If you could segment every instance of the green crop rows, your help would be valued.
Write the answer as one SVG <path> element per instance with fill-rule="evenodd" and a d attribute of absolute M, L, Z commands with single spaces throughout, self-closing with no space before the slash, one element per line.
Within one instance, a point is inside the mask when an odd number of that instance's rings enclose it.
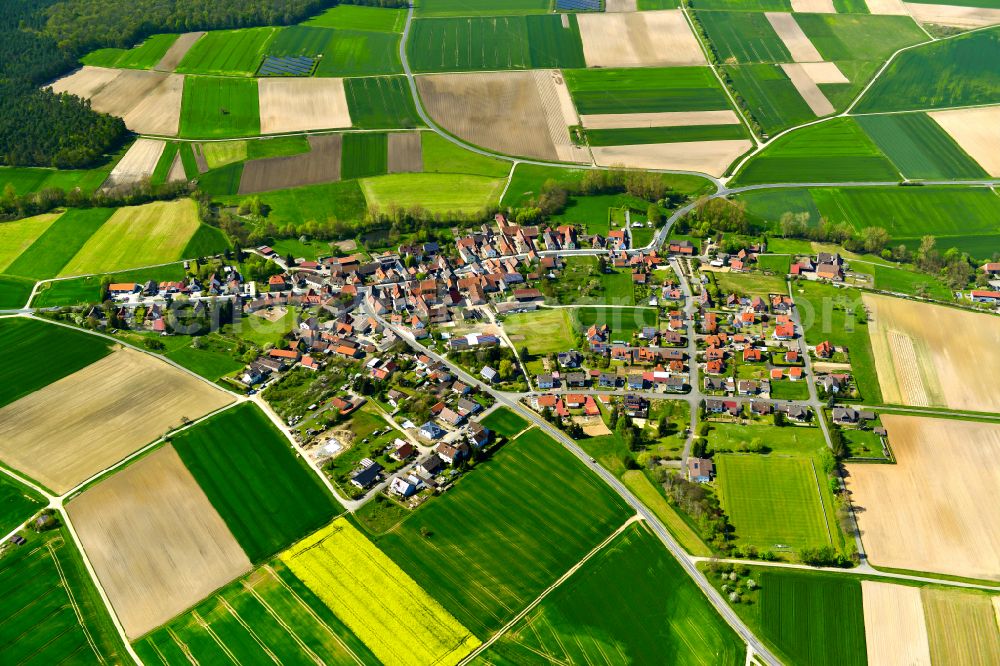
<path fill-rule="evenodd" d="M 482 424 L 486 427 L 504 436 L 513 436 L 519 433 L 530 424 L 520 416 L 509 409 L 504 407 L 500 407 L 483 419 Z"/>
<path fill-rule="evenodd" d="M 407 129 L 423 125 L 417 114 L 406 78 L 402 76 L 384 76 L 382 77 L 352 78 L 345 79 L 345 90 L 353 123 L 356 127 L 366 129 Z"/>
<path fill-rule="evenodd" d="M 232 78 L 190 76 L 185 79 L 180 125 L 181 136 L 196 138 L 218 138 L 252 136 L 260 133 L 258 88 L 256 80 Z"/>
<path fill-rule="evenodd" d="M 729 66 L 723 68 L 735 88 L 744 99 L 752 111 L 753 116 L 765 132 L 772 135 L 782 130 L 814 119 L 815 115 L 779 65 L 772 64 Z"/>
<path fill-rule="evenodd" d="M 978 163 L 968 156 L 936 122 L 923 113 L 862 116 L 856 118 L 866 132 L 894 163 L 905 177 L 920 179 L 967 179 L 988 178 L 987 174 Z"/>
<path fill-rule="evenodd" d="M 343 140 L 341 168 L 343 180 L 382 175 L 387 174 L 388 152 L 388 136 L 383 133 L 355 133 L 344 135 Z"/>
<path fill-rule="evenodd" d="M 56 276 L 66 263 L 74 257 L 92 235 L 104 224 L 115 210 L 107 208 L 91 208 L 89 209 L 69 209 L 64 213 L 12 263 L 6 269 L 6 274 L 38 279 L 46 279 Z"/>
<path fill-rule="evenodd" d="M 715 49 L 719 62 L 727 64 L 745 63 L 792 62 L 791 55 L 763 13 L 706 11 L 698 11 L 697 17 Z"/>
<path fill-rule="evenodd" d="M 747 134 L 743 126 L 739 124 L 727 125 L 703 125 L 618 129 L 587 130 L 586 134 L 589 144 L 593 146 L 602 146 L 702 141 L 745 139 Z"/>
<path fill-rule="evenodd" d="M 193 44 L 176 69 L 180 73 L 249 76 L 256 72 L 263 58 L 268 52 L 269 45 L 278 29 L 268 27 L 208 32 Z"/>
<path fill-rule="evenodd" d="M 647 68 L 568 70 L 563 73 L 579 114 L 633 113 L 683 111 L 722 110 L 730 108 L 726 95 L 718 81 L 708 67 L 678 67 L 674 68 Z"/>

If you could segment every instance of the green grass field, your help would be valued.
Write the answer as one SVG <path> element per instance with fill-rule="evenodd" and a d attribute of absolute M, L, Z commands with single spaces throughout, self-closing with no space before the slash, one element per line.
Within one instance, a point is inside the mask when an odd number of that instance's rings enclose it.
<path fill-rule="evenodd" d="M 70 191 L 78 187 L 85 193 L 90 194 L 102 184 L 118 159 L 118 155 L 110 158 L 106 164 L 92 169 L 56 169 L 32 167 L 0 167 L 0 192 L 11 186 L 16 194 L 21 195 L 50 188 L 55 188 Z"/>
<path fill-rule="evenodd" d="M 949 301 L 953 298 L 953 293 L 949 286 L 935 276 L 903 268 L 893 268 L 874 263 L 863 263 L 856 261 L 852 263 L 852 270 L 872 275 L 875 288 L 888 291 L 916 296 L 919 295 Z"/>
<path fill-rule="evenodd" d="M 584 69 L 564 71 L 565 81 L 580 114 L 630 113 L 684 111 L 721 110 L 730 108 L 727 98 L 720 84 L 708 67 L 675 67 L 671 68 Z"/>
<path fill-rule="evenodd" d="M 928 37 L 909 16 L 889 16 L 858 14 L 813 14 L 801 13 L 795 15 L 795 20 L 812 43 L 826 61 L 861 60 L 883 61 L 900 48 L 926 41 Z"/>
<path fill-rule="evenodd" d="M 715 273 L 714 276 L 719 287 L 724 292 L 734 292 L 751 295 L 760 295 L 764 296 L 774 293 L 779 293 L 783 294 L 787 292 L 787 286 L 783 275 L 769 276 L 757 273 L 746 274 L 738 273 Z"/>
<path fill-rule="evenodd" d="M 271 209 L 267 219 L 278 227 L 289 224 L 299 227 L 311 220 L 324 221 L 332 217 L 340 220 L 351 221 L 359 220 L 363 217 L 366 207 L 364 195 L 357 181 L 343 181 L 263 193 L 259 196 Z M 238 204 L 243 196 L 220 197 L 220 201 L 230 205 Z"/>
<path fill-rule="evenodd" d="M 21 664 L 100 663 L 125 663 L 130 660 L 100 597 L 68 532 L 62 528 L 42 536 L 30 534 L 26 545 L 14 548 L 4 557 L 0 580 L 0 592 L 6 602 L 0 610 L 0 633 L 3 637 L 4 662 Z"/>
<path fill-rule="evenodd" d="M 257 406 L 244 403 L 173 437 L 172 444 L 250 559 L 259 562 L 328 522 L 341 509 L 306 463 L 292 450 L 284 437 Z"/>
<path fill-rule="evenodd" d="M 801 457 L 765 456 L 754 454 L 717 454 L 715 460 L 718 470 L 718 494 L 739 541 L 763 549 L 779 552 L 806 547 L 824 546 L 832 544 L 819 487 L 825 481 L 811 459 Z"/>
<path fill-rule="evenodd" d="M 586 66 L 583 55 L 582 44 L 575 16 L 569 16 L 569 28 L 563 28 L 559 15 L 541 16 L 467 17 L 416 20 L 412 25 L 412 33 L 407 45 L 409 62 L 415 72 L 431 72 L 501 70 L 539 68 L 581 68 Z"/>
<path fill-rule="evenodd" d="M 504 407 L 499 407 L 480 421 L 484 426 L 497 433 L 504 436 L 509 437 L 516 435 L 529 426 L 528 421 L 508 408 Z"/>
<path fill-rule="evenodd" d="M 787 275 L 790 269 L 791 260 L 791 256 L 786 254 L 773 254 L 769 255 L 760 255 L 758 258 L 758 267 L 763 271 L 768 271 L 778 275 Z"/>
<path fill-rule="evenodd" d="M 126 282 L 144 282 L 149 280 L 166 281 L 182 280 L 186 277 L 181 262 L 167 266 L 121 272 L 112 274 L 98 275 L 47 282 L 40 286 L 32 302 L 32 307 L 59 307 L 101 302 L 102 294 L 102 280 Z"/>
<path fill-rule="evenodd" d="M 190 76 L 185 79 L 180 124 L 180 135 L 190 138 L 219 138 L 252 136 L 260 133 L 258 88 L 256 80 L 247 80 L 235 78 Z"/>
<path fill-rule="evenodd" d="M 587 142 L 592 146 L 604 146 L 703 141 L 743 139 L 748 137 L 747 131 L 742 124 L 710 125 L 616 129 L 586 130 Z"/>
<path fill-rule="evenodd" d="M 0 347 L 11 355 L 0 374 L 0 406 L 6 405 L 83 368 L 105 356 L 110 352 L 108 340 L 64 327 L 24 318 L 2 318 L 0 322 Z"/>
<path fill-rule="evenodd" d="M 4 271 L 46 231 L 59 218 L 60 213 L 56 212 L 28 217 L 3 223 L 0 227 L 0 270 Z"/>
<path fill-rule="evenodd" d="M 219 351 L 199 349 L 190 346 L 186 346 L 165 354 L 166 357 L 184 367 L 212 381 L 216 381 L 222 377 L 241 369 L 246 365 L 240 361 L 235 360 L 231 354 Z"/>
<path fill-rule="evenodd" d="M 859 113 L 941 108 L 995 103 L 1000 102 L 1000 70 L 995 66 L 1000 59 L 1000 28 L 992 28 L 914 48 L 898 55 L 860 101 L 855 109 Z"/>
<path fill-rule="evenodd" d="M 15 260 L 4 271 L 8 274 L 37 279 L 53 278 L 72 259 L 88 240 L 112 215 L 115 209 L 103 208 L 91 208 L 89 209 L 69 209 L 64 213 Z"/>
<path fill-rule="evenodd" d="M 443 496 L 425 506 L 377 541 L 380 547 L 461 622 L 481 639 L 494 632 L 617 528 L 632 512 L 597 476 L 590 473 L 573 455 L 538 430 L 530 430 L 508 445 Z"/>
<path fill-rule="evenodd" d="M 346 180 L 382 175 L 386 174 L 387 170 L 388 150 L 388 139 L 385 133 L 353 133 L 343 135 L 341 168 L 342 178 Z"/>
<path fill-rule="evenodd" d="M 292 26 L 280 30 L 267 48 L 267 54 L 278 56 L 300 55 L 314 57 L 320 56 L 315 72 L 317 76 L 357 76 L 402 73 L 402 67 L 398 54 L 400 37 L 396 33 L 386 32 L 351 30 L 304 26 Z"/>
<path fill-rule="evenodd" d="M 434 173 L 407 173 L 381 176 L 362 180 L 361 185 L 369 205 L 377 205 L 384 209 L 394 204 L 404 208 L 418 205 L 431 212 L 444 213 L 454 211 L 473 213 L 497 204 L 506 180 L 481 176 Z"/>
<path fill-rule="evenodd" d="M 515 625 L 474 663 L 481 664 L 522 664 L 540 662 L 566 664 L 668 663 L 712 666 L 729 664 L 736 666 L 745 660 L 745 645 L 708 602 L 702 593 L 656 537 L 643 526 L 637 524 L 629 527 Z"/>
<path fill-rule="evenodd" d="M 574 347 L 575 341 L 569 310 L 564 308 L 552 308 L 508 316 L 503 323 L 504 328 L 513 343 L 518 349 L 524 345 L 532 355 L 541 355 L 568 350 Z"/>
<path fill-rule="evenodd" d="M 345 79 L 345 90 L 353 123 L 357 128 L 370 129 L 416 128 L 423 125 L 416 112 L 408 84 L 404 76 L 384 76 L 380 77 L 352 78 Z"/>
<path fill-rule="evenodd" d="M 771 62 L 775 63 L 792 62 L 791 55 L 763 13 L 715 11 L 698 11 L 696 15 L 698 20 L 704 28 L 720 62 L 726 64 Z"/>
<path fill-rule="evenodd" d="M 47 505 L 46 500 L 34 491 L 11 478 L 6 475 L 0 475 L 0 532 L 7 534 L 17 528 L 28 520 L 37 512 Z"/>
<path fill-rule="evenodd" d="M 221 229 L 202 223 L 191 237 L 182 252 L 182 257 L 197 258 L 220 253 L 231 247 L 229 239 Z"/>
<path fill-rule="evenodd" d="M 543 14 L 549 12 L 551 7 L 551 0 L 479 0 L 475 3 L 470 3 L 466 0 L 419 0 L 415 3 L 417 16 L 472 16 L 479 15 L 496 16 L 510 14 L 514 15 L 525 14 Z"/>
<path fill-rule="evenodd" d="M 792 11 L 791 7 L 790 0 L 703 0 L 697 4 L 700 9 L 726 10 L 741 11 L 783 11 L 788 12 Z"/>
<path fill-rule="evenodd" d="M 668 502 L 662 493 L 646 475 L 642 470 L 628 470 L 621 475 L 622 481 L 631 492 L 648 508 L 659 518 L 684 549 L 692 555 L 706 557 L 711 556 L 711 551 L 698 535 Z"/>
<path fill-rule="evenodd" d="M 157 34 L 146 38 L 142 43 L 131 49 L 110 48 L 100 49 L 89 53 L 81 58 L 80 62 L 85 65 L 113 68 L 152 69 L 159 62 L 176 40 L 179 35 L 175 34 Z"/>
<path fill-rule="evenodd" d="M 34 285 L 34 281 L 12 276 L 0 275 L 0 309 L 17 309 L 24 306 L 31 294 L 32 289 Z"/>
<path fill-rule="evenodd" d="M 166 181 L 173 161 L 180 149 L 180 144 L 177 142 L 167 142 L 150 179 L 151 184 L 156 185 L 163 185 Z"/>
<path fill-rule="evenodd" d="M 907 178 L 940 180 L 953 179 L 971 179 L 988 178 L 986 171 L 961 148 L 938 124 L 925 114 L 912 112 L 911 114 L 861 116 L 856 119 L 863 129 Z"/>
<path fill-rule="evenodd" d="M 735 176 L 733 184 L 746 185 L 764 183 L 803 182 L 896 181 L 901 177 L 897 170 L 852 118 L 834 118 L 828 121 L 794 131 L 781 137 L 748 162 Z"/>
<path fill-rule="evenodd" d="M 214 196 L 235 195 L 239 192 L 239 188 L 245 166 L 244 162 L 234 162 L 216 169 L 212 169 L 199 175 L 199 189 Z"/>
<path fill-rule="evenodd" d="M 245 577 L 231 583 L 194 607 L 133 643 L 136 652 L 147 666 L 175 666 L 193 658 L 199 663 L 232 663 L 233 658 L 244 664 L 268 663 L 273 659 L 282 664 L 316 663 L 316 659 L 332 664 L 377 663 L 374 655 L 319 598 L 314 595 L 281 561 L 274 560 Z"/>
<path fill-rule="evenodd" d="M 722 69 L 729 77 L 734 87 L 748 104 L 754 117 L 764 132 L 772 136 L 783 129 L 815 119 L 815 115 L 780 67 L 774 64 L 724 66 Z"/>
<path fill-rule="evenodd" d="M 374 7 L 347 5 L 338 5 L 304 22 L 303 25 L 338 28 L 342 29 L 389 32 L 402 32 L 405 23 L 406 11 L 401 9 L 385 9 Z"/>
<path fill-rule="evenodd" d="M 255 73 L 263 58 L 269 51 L 269 45 L 279 29 L 269 27 L 232 30 L 210 31 L 196 41 L 181 61 L 176 69 L 177 73 L 249 76 Z"/>
<path fill-rule="evenodd" d="M 510 171 L 511 163 L 506 161 L 477 154 L 461 147 L 433 132 L 423 132 L 421 139 L 422 149 L 423 169 L 425 173 L 458 173 L 491 177 L 496 178 L 506 178 Z"/>
<path fill-rule="evenodd" d="M 236 162 L 245 161 L 248 157 L 248 145 L 249 141 L 244 140 L 208 142 L 201 144 L 201 149 L 204 155 L 209 170 L 213 170 Z"/>
<path fill-rule="evenodd" d="M 293 155 L 305 153 L 310 151 L 310 146 L 306 136 L 297 135 L 291 136 L 260 139 L 247 141 L 246 158 L 250 160 Z"/>

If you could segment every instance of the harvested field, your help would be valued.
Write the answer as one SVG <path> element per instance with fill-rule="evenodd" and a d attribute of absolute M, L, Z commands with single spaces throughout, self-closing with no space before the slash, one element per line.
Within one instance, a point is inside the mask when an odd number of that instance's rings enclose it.
<path fill-rule="evenodd" d="M 250 570 L 251 565 L 223 521 L 172 447 L 167 445 L 90 489 L 67 505 L 67 510 L 85 551 L 128 637 L 134 639 L 153 629 L 239 575 Z"/>
<path fill-rule="evenodd" d="M 187 181 L 187 176 L 184 167 L 180 152 L 175 154 L 167 175 L 167 182 L 170 183 Z"/>
<path fill-rule="evenodd" d="M 782 64 L 781 67 L 800 95 L 817 117 L 825 116 L 834 112 L 833 106 L 808 73 L 797 63 L 791 64 Z"/>
<path fill-rule="evenodd" d="M 591 157 L 587 149 L 574 144 L 569 134 L 568 127 L 578 125 L 580 121 L 568 89 L 561 73 L 557 70 L 536 70 L 532 72 L 545 112 L 545 118 L 551 140 L 561 161 L 591 163 Z"/>
<path fill-rule="evenodd" d="M 903 4 L 917 22 L 971 29 L 1000 23 L 1000 8 L 954 6 L 943 4 L 928 4 L 907 2 Z M 955 0 L 957 4 L 963 0 Z"/>
<path fill-rule="evenodd" d="M 1000 320 L 990 315 L 963 311 L 947 307 L 888 297 L 864 294 L 864 303 L 870 312 L 872 322 L 868 327 L 883 399 L 889 404 L 948 407 L 953 409 L 995 412 L 1000 410 L 1000 393 L 996 389 L 996 378 L 1000 372 Z"/>
<path fill-rule="evenodd" d="M 791 0 L 791 7 L 794 12 L 807 13 L 836 13 L 836 9 L 832 0 Z"/>
<path fill-rule="evenodd" d="M 341 159 L 342 135 L 338 134 L 309 136 L 310 152 L 291 156 L 251 160 L 245 164 L 238 192 L 243 194 L 337 181 L 341 179 Z"/>
<path fill-rule="evenodd" d="M 663 10 L 631 13 L 598 13 L 577 15 L 587 67 L 639 67 L 693 65 L 705 65 L 706 59 L 681 10 Z"/>
<path fill-rule="evenodd" d="M 410 132 L 408 133 L 392 133 L 388 135 L 388 173 L 422 172 L 423 168 L 423 159 L 421 145 L 421 132 Z"/>
<path fill-rule="evenodd" d="M 262 134 L 351 127 L 351 120 L 343 80 L 339 78 L 312 79 L 308 78 L 264 78 L 259 81 L 260 126 Z"/>
<path fill-rule="evenodd" d="M 156 87 L 148 92 L 123 117 L 127 127 L 138 133 L 155 135 L 174 136 L 178 134 L 184 82 L 184 77 L 180 75 L 170 74 Z"/>
<path fill-rule="evenodd" d="M 846 84 L 850 83 L 849 79 L 845 76 L 836 63 L 830 62 L 812 62 L 808 63 L 799 63 L 797 66 L 816 84 Z"/>
<path fill-rule="evenodd" d="M 936 121 L 990 176 L 1000 176 L 1000 106 L 993 107 L 960 109 L 941 111 L 933 111 L 926 114 Z"/>
<path fill-rule="evenodd" d="M 857 514 L 865 549 L 874 565 L 971 577 L 1000 580 L 1000 505 L 983 499 L 992 497 L 1000 486 L 1000 425 L 984 423 L 883 414 L 882 421 L 889 434 L 889 441 L 897 460 L 897 465 L 848 465 L 848 485 Z"/>
<path fill-rule="evenodd" d="M 962 666 L 976 666 L 1000 663 L 1000 628 L 997 623 L 993 606 L 1000 597 L 993 597 L 993 601 L 982 592 L 950 589 L 924 588 L 922 594 L 932 663 Z"/>
<path fill-rule="evenodd" d="M 202 144 L 198 143 L 190 144 L 197 169 L 198 174 L 206 173 L 209 169 L 207 159 Z"/>
<path fill-rule="evenodd" d="M 778 12 L 766 12 L 765 16 L 777 35 L 788 50 L 795 62 L 822 62 L 823 58 L 796 21 L 792 13 Z"/>
<path fill-rule="evenodd" d="M 908 16 L 909 14 L 902 0 L 865 0 L 870 14 L 877 15 L 889 15 Z"/>
<path fill-rule="evenodd" d="M 205 33 L 204 31 L 197 31 L 182 34 L 178 37 L 164 55 L 157 65 L 153 69 L 157 71 L 173 72 L 180 62 L 197 40 L 201 38 Z"/>
<path fill-rule="evenodd" d="M 93 98 L 118 77 L 122 70 L 99 67 L 85 66 L 80 69 L 55 81 L 51 87 L 54 92 L 59 93 L 65 92 L 89 99 Z"/>
<path fill-rule="evenodd" d="M 639 113 L 624 113 L 581 115 L 580 119 L 582 126 L 588 129 L 606 129 L 716 125 L 741 124 L 738 116 L 731 110 L 713 111 L 667 112 Z"/>
<path fill-rule="evenodd" d="M 920 588 L 870 581 L 861 581 L 862 589 L 868 664 L 872 666 L 894 666 L 898 664 L 906 664 L 914 666 L 929 666 L 931 662 Z"/>
<path fill-rule="evenodd" d="M 65 492 L 164 434 L 167 430 L 182 425 L 183 418 L 194 419 L 232 402 L 228 395 L 206 383 L 149 355 L 123 348 L 82 369 L 12 403 L 0 410 L 0 459 L 9 466 L 20 470 L 57 493 Z"/>
<path fill-rule="evenodd" d="M 140 138 L 131 146 L 122 158 L 111 171 L 101 188 L 104 192 L 130 188 L 151 177 L 166 145 L 166 142 Z"/>
<path fill-rule="evenodd" d="M 748 140 L 725 140 L 635 145 L 592 147 L 596 164 L 603 166 L 622 165 L 635 168 L 654 169 L 690 170 L 717 176 L 722 176 L 728 166 L 741 155 L 752 148 L 752 143 Z"/>
<path fill-rule="evenodd" d="M 637 11 L 637 0 L 606 0 L 606 4 L 605 11 L 609 13 L 632 12 Z"/>

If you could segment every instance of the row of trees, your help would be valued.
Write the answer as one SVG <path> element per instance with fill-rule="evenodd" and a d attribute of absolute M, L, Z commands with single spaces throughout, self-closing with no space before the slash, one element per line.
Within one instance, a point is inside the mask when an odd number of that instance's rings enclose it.
<path fill-rule="evenodd" d="M 189 194 L 191 190 L 187 182 L 165 184 L 154 186 L 147 180 L 139 185 L 126 191 L 116 192 L 96 191 L 92 193 L 86 193 L 79 189 L 67 191 L 59 188 L 48 188 L 18 196 L 13 184 L 7 183 L 0 194 L 0 220 L 18 219 L 51 211 L 57 208 L 68 207 L 80 208 L 97 207 L 110 207 L 138 205 L 157 200 L 168 200 Z"/>

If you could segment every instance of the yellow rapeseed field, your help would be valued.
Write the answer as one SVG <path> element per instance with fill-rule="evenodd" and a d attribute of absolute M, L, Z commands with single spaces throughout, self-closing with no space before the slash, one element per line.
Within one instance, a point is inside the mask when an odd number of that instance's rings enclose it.
<path fill-rule="evenodd" d="M 345 519 L 341 518 L 291 547 L 279 557 L 372 651 L 385 665 L 450 666 L 456 664 L 482 642 L 478 639 L 390 559 Z"/>

